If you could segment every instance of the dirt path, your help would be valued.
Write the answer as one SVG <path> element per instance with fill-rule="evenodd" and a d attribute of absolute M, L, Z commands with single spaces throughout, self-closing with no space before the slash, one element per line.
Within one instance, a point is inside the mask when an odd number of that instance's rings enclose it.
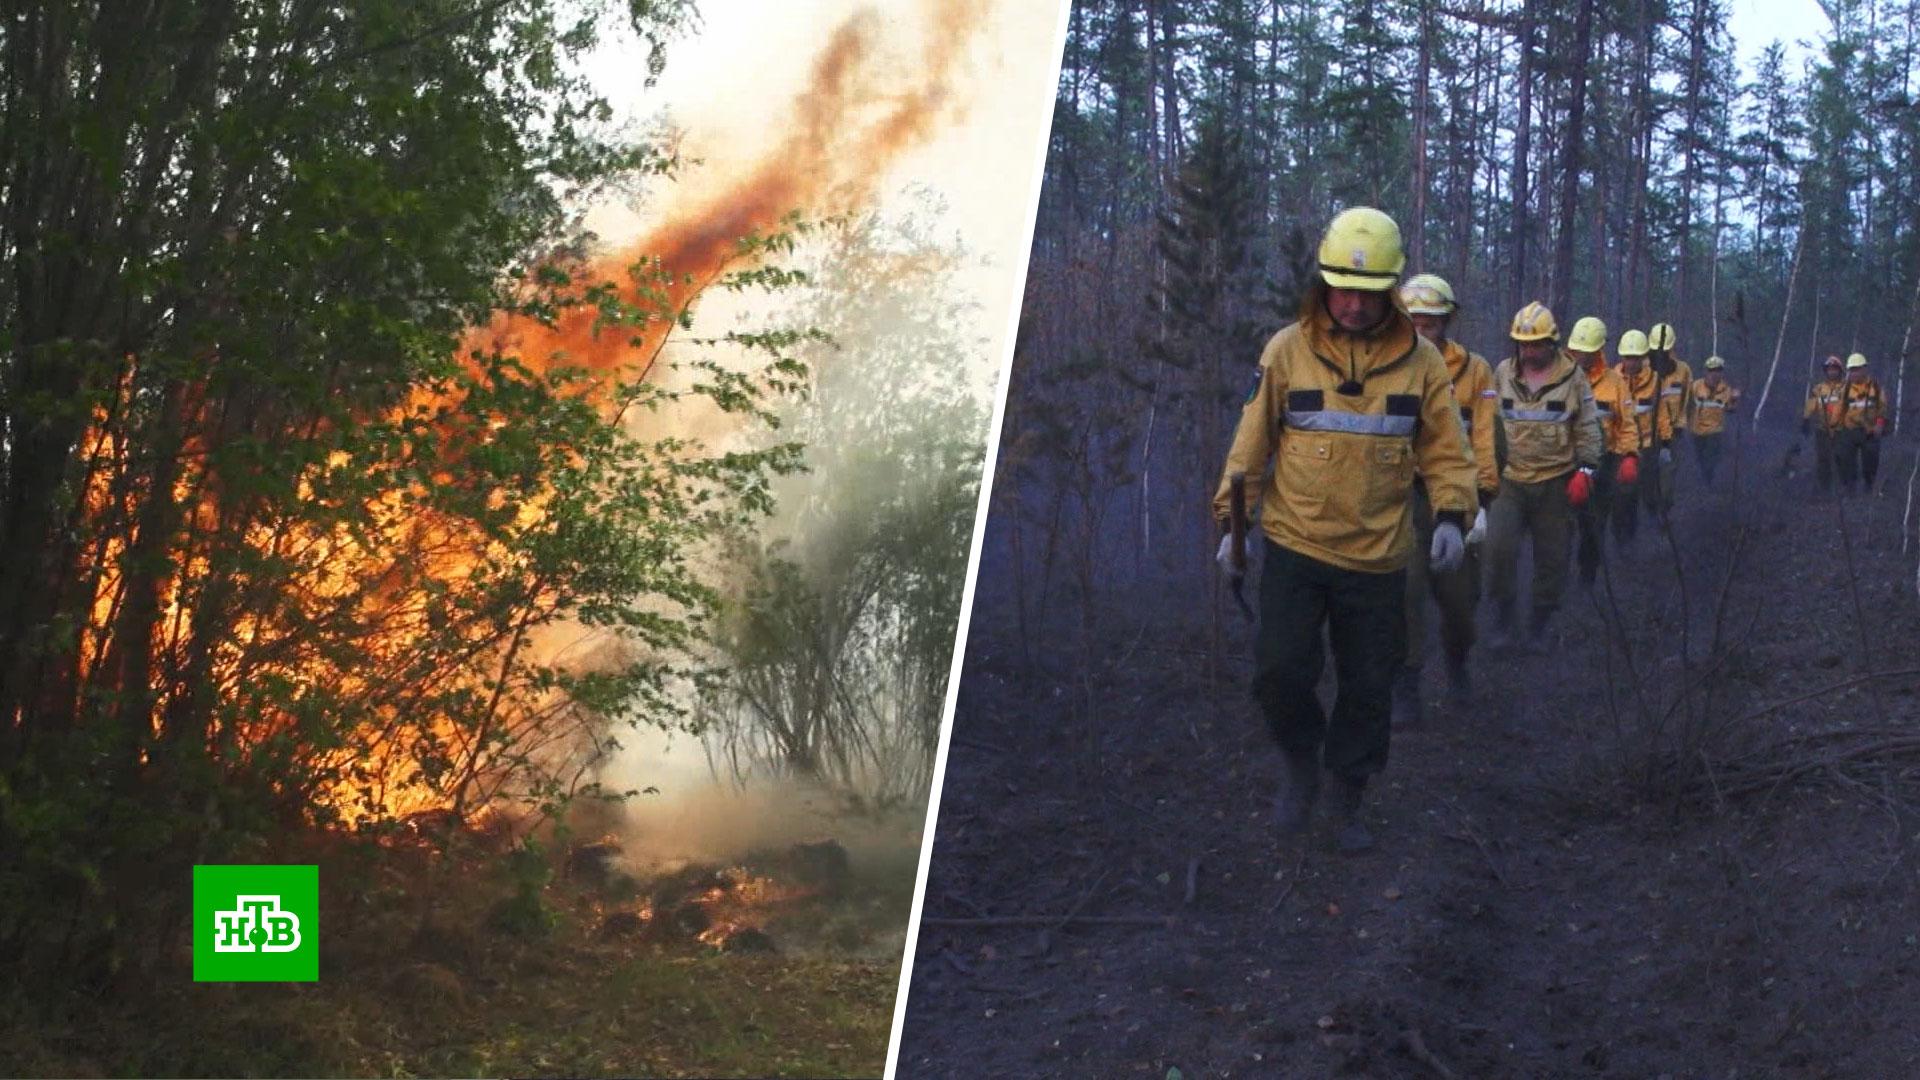
<path fill-rule="evenodd" d="M 1099 673 L 1093 722 L 1076 708 L 1073 680 L 1027 673 L 992 602 L 975 615 L 926 903 L 929 917 L 1053 913 L 1167 917 L 1165 925 L 923 926 L 900 1061 L 902 1076 L 1252 1076 L 1484 1077 L 1883 1076 L 1920 1075 L 1920 1025 L 1913 1024 L 1920 950 L 1913 772 L 1832 772 L 1722 802 L 1713 797 L 1720 773 L 1693 769 L 1688 784 L 1641 779 L 1681 757 L 1732 768 L 1749 749 L 1792 733 L 1916 725 L 1915 678 L 1870 681 L 1735 724 L 1686 754 L 1687 715 L 1727 722 L 1862 672 L 1920 667 L 1912 556 L 1898 553 L 1908 452 L 1890 453 L 1886 495 L 1843 504 L 1860 593 L 1856 605 L 1833 505 L 1808 506 L 1804 478 L 1772 475 L 1785 442 L 1754 449 L 1741 494 L 1702 494 L 1687 454 L 1674 530 L 1685 573 L 1679 588 L 1664 541 L 1643 535 L 1611 595 L 1571 594 L 1550 660 L 1478 657 L 1474 707 L 1395 734 L 1392 763 L 1373 806 L 1380 848 L 1359 858 L 1332 854 L 1323 829 L 1300 855 L 1279 845 L 1267 822 L 1279 764 L 1244 690 L 1244 659 L 1217 688 L 1208 681 L 1204 617 L 1140 595 L 1109 598 L 1116 660 L 1147 613 L 1155 621 L 1131 657 Z M 1606 630 L 1614 606 L 1642 686 L 1638 698 Z M 1651 737 L 1653 721 L 1684 685 L 1699 690 Z"/>

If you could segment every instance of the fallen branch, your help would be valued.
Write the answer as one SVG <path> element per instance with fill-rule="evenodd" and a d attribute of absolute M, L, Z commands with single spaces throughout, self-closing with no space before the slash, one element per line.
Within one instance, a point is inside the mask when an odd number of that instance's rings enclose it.
<path fill-rule="evenodd" d="M 1762 718 L 1780 709 L 1814 699 L 1835 691 L 1877 679 L 1913 676 L 1920 676 L 1920 667 L 1897 670 L 1868 673 L 1856 676 L 1830 684 L 1805 694 L 1773 703 L 1741 717 L 1736 723 L 1742 724 Z"/>
<path fill-rule="evenodd" d="M 1286 884 L 1268 909 L 1269 914 L 1276 912 L 1294 891 L 1301 877 L 1307 855 L 1307 848 L 1304 841 L 1300 846 L 1298 855 L 1292 868 L 1288 875 Z"/>
<path fill-rule="evenodd" d="M 1844 767 L 1865 762 L 1885 762 L 1906 757 L 1920 758 L 1920 735 L 1907 735 L 1871 739 L 1854 745 L 1808 758 L 1797 755 L 1785 755 L 1774 763 L 1723 771 L 1720 778 L 1722 797 L 1731 797 L 1780 786 L 1813 773 L 1829 772 L 1837 779 L 1847 779 Z"/>
<path fill-rule="evenodd" d="M 1464 837 L 1447 834 L 1442 835 L 1457 841 L 1470 842 L 1479 850 L 1492 874 L 1503 887 L 1512 888 L 1512 884 L 1503 873 L 1485 841 L 1474 827 L 1470 817 L 1453 799 L 1446 799 L 1447 804 L 1452 808 L 1460 822 L 1465 835 Z"/>
<path fill-rule="evenodd" d="M 1428 1049 L 1418 1029 L 1409 1029 L 1402 1035 L 1402 1041 L 1408 1053 L 1417 1061 L 1426 1066 L 1444 1080 L 1455 1080 L 1457 1074 Z"/>

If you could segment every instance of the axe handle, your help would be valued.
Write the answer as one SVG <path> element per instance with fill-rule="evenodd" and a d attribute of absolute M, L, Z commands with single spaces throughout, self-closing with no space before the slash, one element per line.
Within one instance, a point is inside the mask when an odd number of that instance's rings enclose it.
<path fill-rule="evenodd" d="M 1246 568 L 1245 545 L 1247 519 L 1246 508 L 1245 473 L 1235 473 L 1230 476 L 1230 505 L 1231 561 L 1236 572 L 1243 574 Z"/>

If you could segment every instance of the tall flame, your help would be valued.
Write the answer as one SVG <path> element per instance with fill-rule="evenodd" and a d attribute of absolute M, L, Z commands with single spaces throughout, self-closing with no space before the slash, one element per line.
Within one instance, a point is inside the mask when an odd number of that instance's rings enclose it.
<path fill-rule="evenodd" d="M 656 354 L 681 311 L 737 259 L 742 238 L 776 228 L 788 214 L 831 215 L 870 206 L 894 165 L 960 115 L 959 86 L 967 44 L 986 22 L 992 0 L 928 0 L 927 38 L 904 76 L 888 67 L 881 18 L 866 8 L 841 21 L 811 65 L 805 89 L 791 102 L 780 139 L 747 165 L 704 181 L 712 193 L 691 201 L 632 243 L 590 265 L 592 278 L 615 285 L 623 301 L 661 316 L 638 328 L 600 329 L 593 309 L 572 309 L 553 325 L 501 312 L 470 334 L 468 344 L 509 350 L 535 371 L 563 362 L 605 375 Z M 468 569 L 490 554 L 489 539 L 466 522 L 414 514 L 393 500 L 368 508 L 374 545 L 348 527 L 251 527 L 243 542 L 263 552 L 299 546 L 308 556 L 290 591 L 340 618 L 339 604 L 357 598 L 352 616 L 369 629 L 362 656 L 387 658 L 363 672 L 331 660 L 276 653 L 260 643 L 299 638 L 296 624 L 308 614 L 257 613 L 211 646 L 231 672 L 246 660 L 248 677 L 330 682 L 368 700 L 375 728 L 355 742 L 371 753 L 350 763 L 328 801 L 348 820 L 365 816 L 373 806 L 389 816 L 430 808 L 408 781 L 415 767 L 405 746 L 388 737 L 405 705 L 382 699 L 377 676 L 428 630 L 420 588 L 462 589 Z M 112 647 L 122 590 L 124 545 L 115 539 L 93 554 L 95 602 L 82 644 L 81 671 L 94 672 Z M 180 657 L 193 652 L 190 584 L 208 576 L 203 555 L 182 550 L 172 560 L 153 649 Z M 128 497 L 107 479 L 127 468 L 124 451 L 103 412 L 89 438 L 88 510 L 105 516 Z M 192 464 L 176 479 L 176 492 L 203 538 L 220 533 L 203 464 Z M 295 718 L 262 716 L 260 727 L 226 734 L 240 745 L 256 745 Z M 156 719 L 172 695 L 192 692 L 189 687 L 154 686 Z M 453 446 L 485 434 L 448 429 L 440 433 Z M 543 498 L 522 499 L 522 514 L 539 514 Z M 546 701 L 529 701 L 522 713 L 545 716 Z"/>
<path fill-rule="evenodd" d="M 597 372 L 610 372 L 635 358 L 651 356 L 672 326 L 670 315 L 684 308 L 732 262 L 741 238 L 772 230 L 792 211 L 828 216 L 871 206 L 890 169 L 906 154 L 923 146 L 946 125 L 964 117 L 961 89 L 967 45 L 988 20 L 993 0 L 930 0 L 919 61 L 904 81 L 887 68 L 881 19 L 872 8 L 862 8 L 841 21 L 811 65 L 807 85 L 788 108 L 784 137 L 731 177 L 704 178 L 718 190 L 675 214 L 627 247 L 592 264 L 591 277 L 619 284 L 622 300 L 668 314 L 638 332 L 596 332 L 592 310 L 573 310 L 551 328 L 517 316 L 497 315 L 484 331 L 485 340 L 514 347 L 529 366 L 544 367 L 559 353 L 570 363 Z M 638 263 L 657 268 L 659 297 L 644 299 L 627 271 Z"/>

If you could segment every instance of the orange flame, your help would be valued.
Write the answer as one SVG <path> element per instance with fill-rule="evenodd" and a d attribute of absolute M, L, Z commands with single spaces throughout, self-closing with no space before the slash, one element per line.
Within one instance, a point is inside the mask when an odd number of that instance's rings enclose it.
<path fill-rule="evenodd" d="M 878 15 L 865 8 L 840 23 L 811 67 L 806 88 L 791 105 L 783 139 L 699 200 L 614 254 L 596 260 L 587 268 L 593 280 L 614 283 L 621 300 L 651 314 L 646 324 L 609 331 L 596 326 L 597 310 L 572 308 L 549 327 L 531 318 L 499 312 L 468 335 L 468 348 L 499 348 L 538 372 L 565 363 L 607 376 L 633 364 L 646 371 L 685 309 L 740 257 L 742 238 L 772 230 L 791 212 L 834 215 L 870 205 L 893 165 L 960 114 L 956 89 L 968 41 L 986 23 L 990 0 L 929 0 L 929 35 L 907 79 L 885 68 Z M 465 569 L 489 554 L 487 539 L 461 522 L 409 518 L 396 506 L 369 508 L 393 550 L 413 555 L 406 564 L 381 561 L 345 528 L 294 537 L 261 527 L 243 541 L 264 551 L 296 543 L 329 555 L 310 564 L 328 567 L 294 583 L 296 593 L 323 607 L 357 595 L 363 598 L 356 616 L 381 631 L 364 643 L 369 656 L 404 657 L 426 618 L 410 583 L 429 577 L 441 587 L 459 587 Z M 325 801 L 348 822 L 379 812 L 392 817 L 435 807 L 412 778 L 416 768 L 403 747 L 370 730 L 371 759 L 357 760 Z M 94 673 L 111 650 L 126 554 L 124 541 L 109 538 L 91 555 L 93 604 L 79 662 L 82 673 Z M 102 411 L 89 435 L 88 509 L 96 514 L 126 513 L 129 496 L 113 482 L 128 467 L 111 419 Z M 186 653 L 192 633 L 187 584 L 207 574 L 203 556 L 181 552 L 171 563 L 154 650 Z M 202 466 L 193 466 L 177 477 L 176 494 L 203 537 L 218 532 Z M 285 630 L 256 615 L 216 648 L 224 655 L 282 635 Z M 267 727 L 231 734 L 242 746 L 260 742 L 293 718 L 267 719 Z M 344 668 L 310 675 L 357 689 L 367 677 Z M 714 902 L 727 907 L 771 890 L 744 881 L 736 896 Z M 155 723 L 172 695 L 191 692 L 183 686 L 156 686 Z M 394 704 L 376 707 L 377 725 L 395 726 Z M 538 515 L 544 499 L 524 499 L 520 512 Z M 289 660 L 280 673 L 299 677 L 298 660 Z M 191 402 L 185 410 L 197 425 L 206 421 Z M 473 433 L 447 431 L 446 438 L 457 443 Z M 416 394 L 408 407 L 431 404 Z"/>
<path fill-rule="evenodd" d="M 828 216 L 870 206 L 890 169 L 905 154 L 926 144 L 944 125 L 965 115 L 957 88 L 968 43 L 989 18 L 990 0 L 934 0 L 929 9 L 929 32 L 911 79 L 903 86 L 883 67 L 879 16 L 871 9 L 861 9 L 841 22 L 811 66 L 808 83 L 790 107 L 785 137 L 715 192 L 615 254 L 593 262 L 592 278 L 619 283 L 621 299 L 662 315 L 638 333 L 597 333 L 592 310 L 574 310 L 549 327 L 521 317 L 497 315 L 485 330 L 485 341 L 517 349 L 525 362 L 539 370 L 559 353 L 570 363 L 595 372 L 611 372 L 639 357 L 652 357 L 678 314 L 734 260 L 741 238 L 773 230 L 792 211 Z M 627 271 L 636 266 L 648 268 L 660 295 L 645 298 Z"/>

